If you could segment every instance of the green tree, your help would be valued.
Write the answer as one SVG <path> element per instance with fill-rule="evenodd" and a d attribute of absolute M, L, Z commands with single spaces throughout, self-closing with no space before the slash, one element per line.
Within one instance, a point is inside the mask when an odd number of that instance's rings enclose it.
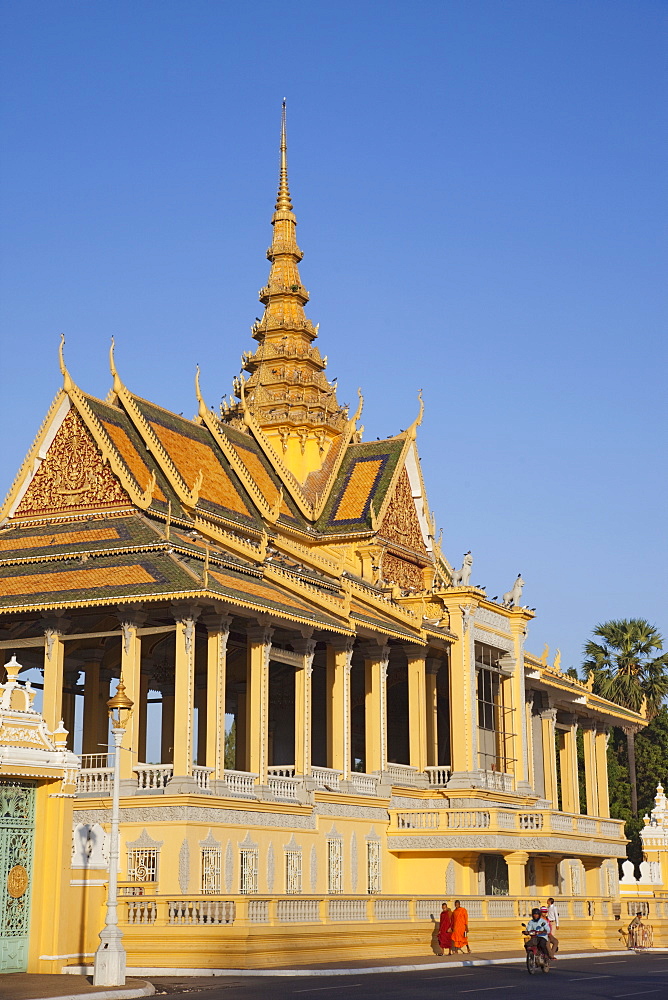
<path fill-rule="evenodd" d="M 593 630 L 593 636 L 584 647 L 585 660 L 583 667 L 586 677 L 593 679 L 593 692 L 639 713 L 644 707 L 649 721 L 656 716 L 668 691 L 668 653 L 661 653 L 664 641 L 656 628 L 644 619 L 619 619 L 600 624 Z M 635 742 L 636 727 L 630 726 L 624 730 L 627 741 L 627 756 L 630 784 L 632 815 L 637 816 L 638 808 Z"/>
<path fill-rule="evenodd" d="M 234 770 L 236 766 L 236 719 L 232 724 L 231 728 L 225 733 L 224 760 L 226 770 Z"/>

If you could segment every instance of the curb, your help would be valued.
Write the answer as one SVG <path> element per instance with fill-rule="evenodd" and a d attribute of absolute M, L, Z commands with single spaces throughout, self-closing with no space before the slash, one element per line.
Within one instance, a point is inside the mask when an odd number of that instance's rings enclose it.
<path fill-rule="evenodd" d="M 120 988 L 109 989 L 87 993 L 73 993 L 65 995 L 60 995 L 52 997 L 40 997 L 39 1000 L 82 1000 L 83 997 L 86 1000 L 133 1000 L 137 998 L 154 995 L 156 991 L 154 985 L 144 980 L 140 986 L 128 989 Z"/>
<path fill-rule="evenodd" d="M 211 978 L 216 977 L 260 977 L 265 978 L 288 977 L 323 977 L 426 971 L 509 964 L 524 964 L 525 960 L 523 956 L 512 957 L 465 960 L 445 963 L 441 962 L 432 963 L 350 968 L 286 969 L 213 969 L 209 968 L 179 969 L 144 967 L 127 969 L 128 974 L 135 976 L 148 976 L 165 978 L 170 976 Z M 610 956 L 630 956 L 637 953 L 626 950 L 621 950 L 569 953 L 560 956 L 561 961 L 575 959 Z M 89 967 L 79 966 L 75 967 L 69 966 L 68 971 L 85 974 L 89 971 Z M 668 948 L 653 948 L 646 951 L 654 953 L 668 952 Z M 91 994 L 89 1000 L 97 1000 Z M 115 993 L 108 996 L 121 996 Z"/>

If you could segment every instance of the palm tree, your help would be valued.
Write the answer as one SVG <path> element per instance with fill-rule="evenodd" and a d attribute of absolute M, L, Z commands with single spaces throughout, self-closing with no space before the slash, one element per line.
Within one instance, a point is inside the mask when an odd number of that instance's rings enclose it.
<path fill-rule="evenodd" d="M 637 712 L 644 711 L 650 721 L 657 714 L 668 691 L 668 653 L 652 655 L 663 650 L 663 640 L 656 628 L 644 619 L 620 619 L 599 624 L 592 633 L 603 642 L 589 640 L 584 647 L 585 661 L 583 665 L 587 678 L 592 679 L 594 692 L 618 704 Z M 627 739 L 632 811 L 637 816 L 637 787 L 634 738 L 637 727 L 629 726 L 624 729 Z"/>

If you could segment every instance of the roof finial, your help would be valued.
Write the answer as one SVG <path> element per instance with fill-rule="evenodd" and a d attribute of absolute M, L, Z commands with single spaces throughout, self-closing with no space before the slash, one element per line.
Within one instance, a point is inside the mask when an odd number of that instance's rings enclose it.
<path fill-rule="evenodd" d="M 200 417 L 203 417 L 207 412 L 207 408 L 201 392 L 200 381 L 200 368 L 198 364 L 196 365 L 195 384 L 195 390 L 198 403 L 198 412 Z"/>
<path fill-rule="evenodd" d="M 292 206 L 288 184 L 287 167 L 287 150 L 286 127 L 286 101 L 284 97 L 282 104 L 281 127 L 280 154 L 280 165 L 278 194 L 275 207 L 277 211 L 292 211 Z"/>
<path fill-rule="evenodd" d="M 59 363 L 60 371 L 63 377 L 63 388 L 67 391 L 72 388 L 72 381 L 66 366 L 64 358 L 64 352 L 65 336 L 62 332 L 58 351 L 59 357 Z"/>
<path fill-rule="evenodd" d="M 114 392 L 118 393 L 122 387 L 122 383 L 118 374 L 115 364 L 115 340 L 112 334 L 109 355 L 109 360 L 110 372 L 113 378 L 113 386 Z"/>

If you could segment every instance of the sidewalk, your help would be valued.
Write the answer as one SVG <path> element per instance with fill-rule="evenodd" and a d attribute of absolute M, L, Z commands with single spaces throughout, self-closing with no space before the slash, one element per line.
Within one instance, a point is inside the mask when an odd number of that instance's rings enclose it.
<path fill-rule="evenodd" d="M 128 978 L 124 987 L 96 987 L 92 985 L 92 977 L 79 975 L 10 973 L 0 975 L 0 998 L 9 1000 L 73 1000 L 132 1000 L 136 998 L 153 995 L 156 991 L 152 984 L 136 978 Z"/>

